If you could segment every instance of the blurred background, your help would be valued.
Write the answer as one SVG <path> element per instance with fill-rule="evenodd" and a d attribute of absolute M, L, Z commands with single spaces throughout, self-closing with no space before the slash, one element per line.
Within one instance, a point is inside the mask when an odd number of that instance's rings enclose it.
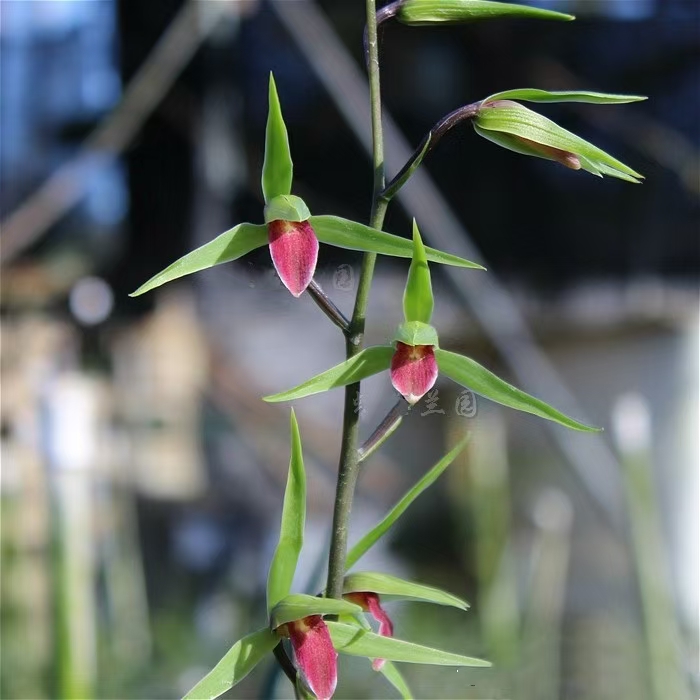
<path fill-rule="evenodd" d="M 288 460 L 288 405 L 264 405 L 259 396 L 290 386 L 341 360 L 344 343 L 306 294 L 297 301 L 279 284 L 266 249 L 134 299 L 127 294 L 176 258 L 241 221 L 262 222 L 261 168 L 269 70 L 275 73 L 295 162 L 294 190 L 313 211 L 367 221 L 370 203 L 369 116 L 362 54 L 363 2 L 137 0 L 44 1 L 4 0 L 0 5 L 2 345 L 2 590 L 0 694 L 3 698 L 179 698 L 242 636 L 264 624 L 264 584 L 279 521 Z M 352 540 L 369 528 L 467 430 L 471 445 L 358 568 L 391 572 L 450 590 L 472 602 L 467 614 L 412 603 L 392 606 L 398 636 L 494 661 L 494 669 L 403 668 L 417 698 L 666 699 L 698 697 L 698 308 L 700 161 L 700 7 L 684 0 L 562 0 L 535 4 L 577 14 L 575 24 L 504 20 L 458 27 L 412 28 L 389 22 L 380 33 L 388 168 L 394 174 L 433 123 L 459 106 L 506 88 L 585 89 L 649 95 L 649 101 L 625 106 L 543 105 L 539 110 L 647 176 L 639 187 L 500 150 L 462 125 L 447 135 L 389 213 L 386 229 L 405 236 L 415 215 L 429 244 L 483 263 L 489 273 L 433 269 L 441 346 L 463 352 L 569 414 L 605 428 L 601 435 L 580 435 L 498 407 L 443 382 L 410 412 L 392 441 L 363 468 L 353 518 Z M 297 402 L 310 486 L 307 535 L 297 590 L 317 591 L 322 585 L 340 436 L 341 391 Z M 382 259 L 374 281 L 368 323 L 368 342 L 384 342 L 400 319 L 406 261 Z M 361 258 L 353 253 L 323 248 L 316 277 L 340 308 L 350 313 Z M 344 658 L 337 697 L 395 697 L 395 691 L 363 661 Z M 366 437 L 396 401 L 387 376 L 365 382 L 360 415 Z M 260 666 L 230 697 L 289 697 L 270 664 Z"/>

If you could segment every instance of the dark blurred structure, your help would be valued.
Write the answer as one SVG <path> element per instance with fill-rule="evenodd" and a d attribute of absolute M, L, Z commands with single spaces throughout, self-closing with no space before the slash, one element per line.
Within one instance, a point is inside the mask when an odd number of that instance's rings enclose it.
<path fill-rule="evenodd" d="M 80 145 L 120 101 L 168 28 L 190 11 L 184 26 L 198 52 L 168 79 L 157 73 L 164 94 L 116 155 L 105 148 L 102 162 L 74 180 L 83 195 L 47 228 L 37 226 L 2 271 L 3 359 L 3 697 L 172 697 L 187 690 L 234 640 L 257 622 L 287 461 L 287 413 L 260 403 L 259 395 L 335 362 L 342 345 L 306 298 L 296 304 L 279 290 L 266 250 L 135 301 L 126 295 L 153 273 L 239 220 L 261 221 L 260 173 L 269 70 L 276 75 L 295 162 L 295 190 L 314 211 L 366 221 L 370 203 L 369 160 L 271 4 L 248 0 L 185 4 L 175 0 L 74 2 L 0 2 L 1 117 L 0 200 L 3 222 L 58 168 L 78 157 Z M 499 149 L 462 127 L 449 134 L 425 164 L 490 268 L 510 289 L 537 339 L 597 423 L 605 423 L 622 392 L 646 396 L 650 423 L 641 442 L 623 445 L 620 470 L 599 486 L 617 503 L 619 518 L 609 523 L 535 423 L 479 406 L 474 449 L 396 534 L 396 546 L 378 553 L 377 568 L 415 571 L 429 583 L 454 587 L 476 604 L 465 625 L 443 617 L 434 627 L 418 611 L 399 618 L 402 628 L 496 659 L 502 671 L 463 682 L 418 669 L 411 677 L 422 696 L 511 698 L 515 688 L 530 688 L 530 698 L 660 698 L 645 662 L 647 564 L 626 538 L 648 516 L 624 505 L 639 464 L 658 492 L 662 541 L 675 596 L 666 609 L 667 623 L 679 615 L 685 671 L 696 674 L 697 598 L 687 560 L 698 554 L 692 500 L 697 452 L 697 311 L 700 193 L 700 8 L 681 0 L 561 1 L 547 5 L 579 15 L 577 23 L 499 22 L 452 28 L 411 28 L 392 23 L 381 31 L 385 106 L 414 145 L 445 112 L 505 88 L 529 86 L 646 94 L 649 102 L 617 107 L 546 105 L 542 112 L 646 174 L 643 186 L 601 179 Z M 357 527 L 374 521 L 465 425 L 452 409 L 460 399 L 440 386 L 443 412 L 413 411 L 409 439 L 392 445 L 362 478 Z M 323 550 L 337 455 L 338 396 L 330 395 L 299 409 L 312 486 L 306 571 Z M 492 367 L 500 363 L 493 345 L 436 270 L 441 302 L 437 311 L 446 337 Z M 385 339 L 397 318 L 404 265 L 383 261 L 369 333 Z M 362 66 L 363 3 L 317 2 L 337 32 L 333 39 Z M 321 252 L 319 276 L 345 309 L 351 296 L 333 271 L 360 258 L 332 249 Z M 388 386 L 370 383 L 365 430 L 388 408 Z M 377 693 L 363 669 L 339 696 Z M 388 231 L 408 232 L 409 218 L 396 206 L 386 221 Z M 299 337 L 316 339 L 318 357 L 300 347 Z M 259 693 L 261 675 L 235 697 Z"/>

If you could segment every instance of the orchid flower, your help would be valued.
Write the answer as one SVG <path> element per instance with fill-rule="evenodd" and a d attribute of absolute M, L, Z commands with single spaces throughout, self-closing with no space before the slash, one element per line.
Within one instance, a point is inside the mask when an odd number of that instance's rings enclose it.
<path fill-rule="evenodd" d="M 410 240 L 335 216 L 312 216 L 305 202 L 299 197 L 291 194 L 293 169 L 288 137 L 274 80 L 271 73 L 269 84 L 269 105 L 265 144 L 265 154 L 262 172 L 262 189 L 264 200 L 264 224 L 240 223 L 208 243 L 182 257 L 144 283 L 130 296 L 138 296 L 175 279 L 224 263 L 236 260 L 251 251 L 268 244 L 273 264 L 282 282 L 294 297 L 298 297 L 306 290 L 315 272 L 320 242 L 347 249 L 407 258 L 411 257 L 412 246 Z M 427 255 L 430 261 L 468 268 L 483 269 L 482 266 L 459 257 L 428 248 Z"/>
<path fill-rule="evenodd" d="M 548 419 L 575 430 L 586 431 L 597 430 L 567 416 L 540 400 L 507 383 L 468 357 L 439 348 L 437 330 L 429 324 L 433 309 L 433 298 L 428 260 L 415 220 L 413 226 L 413 255 L 403 299 L 405 321 L 399 326 L 392 345 L 368 347 L 353 357 L 291 389 L 263 398 L 270 403 L 296 399 L 355 383 L 389 368 L 393 386 L 412 406 L 431 389 L 440 373 L 474 392 L 503 405 Z"/>

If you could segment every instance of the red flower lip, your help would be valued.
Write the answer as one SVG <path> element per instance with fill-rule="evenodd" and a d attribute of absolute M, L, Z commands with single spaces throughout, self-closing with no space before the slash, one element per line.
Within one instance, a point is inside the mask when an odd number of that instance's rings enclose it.
<path fill-rule="evenodd" d="M 294 297 L 298 297 L 304 292 L 313 277 L 317 262 L 319 243 L 311 224 L 307 221 L 296 222 L 279 219 L 268 222 L 268 228 L 269 248 L 274 266 L 281 280 Z"/>
<path fill-rule="evenodd" d="M 360 606 L 365 611 L 370 613 L 379 624 L 378 635 L 389 637 L 393 637 L 393 624 L 385 610 L 381 607 L 379 595 L 373 592 L 352 592 L 343 595 L 345 599 Z M 385 662 L 385 659 L 377 658 L 372 661 L 372 666 L 375 671 L 380 671 Z"/>
<path fill-rule="evenodd" d="M 278 628 L 278 633 L 289 635 L 294 653 L 296 665 L 302 676 L 303 681 L 314 694 L 318 700 L 331 700 L 337 684 L 337 653 L 334 649 L 328 628 L 320 615 L 312 615 L 286 624 Z"/>
<path fill-rule="evenodd" d="M 434 345 L 410 345 L 397 341 L 396 349 L 391 361 L 391 380 L 395 389 L 412 405 L 418 402 L 435 384 L 438 374 L 438 367 L 434 353 Z"/>

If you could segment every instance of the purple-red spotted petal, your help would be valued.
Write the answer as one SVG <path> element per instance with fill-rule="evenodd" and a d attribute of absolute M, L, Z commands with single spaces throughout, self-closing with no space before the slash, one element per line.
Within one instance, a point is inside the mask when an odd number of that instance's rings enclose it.
<path fill-rule="evenodd" d="M 370 613 L 379 624 L 378 635 L 390 637 L 393 637 L 393 624 L 385 610 L 381 607 L 379 595 L 373 592 L 353 592 L 344 595 L 344 598 L 360 606 L 365 611 Z M 374 670 L 379 671 L 384 666 L 385 659 L 373 659 L 372 664 Z"/>
<path fill-rule="evenodd" d="M 400 342 L 396 342 L 396 349 L 391 362 L 391 380 L 394 387 L 412 406 L 425 394 L 431 389 L 437 380 L 438 368 L 434 353 L 434 347 L 430 345 L 419 345 L 413 346 Z"/>
<path fill-rule="evenodd" d="M 274 266 L 282 282 L 295 297 L 299 297 L 307 287 L 314 275 L 318 256 L 319 242 L 311 225 L 308 221 L 296 222 L 281 220 L 275 220 L 268 223 L 268 235 L 270 252 Z"/>
<path fill-rule="evenodd" d="M 319 700 L 331 700 L 337 684 L 337 653 L 333 646 L 328 628 L 320 615 L 314 615 L 285 624 L 294 650 L 295 664 L 302 675 L 305 683 Z"/>

